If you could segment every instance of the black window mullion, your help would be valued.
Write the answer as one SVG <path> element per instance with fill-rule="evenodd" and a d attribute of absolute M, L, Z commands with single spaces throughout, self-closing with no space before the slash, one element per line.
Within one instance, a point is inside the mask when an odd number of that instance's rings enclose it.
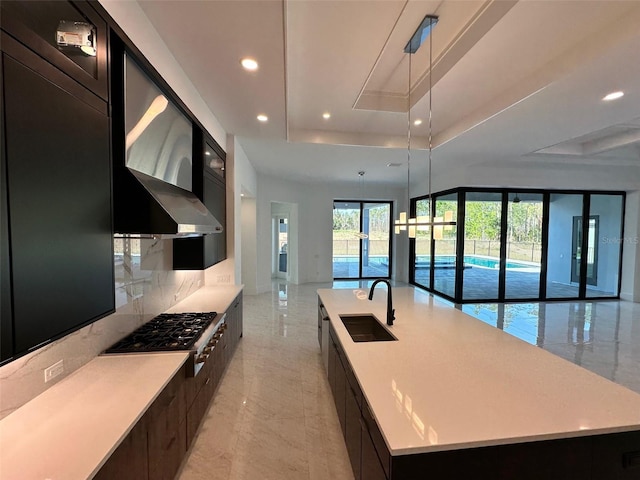
<path fill-rule="evenodd" d="M 463 289 L 464 255 L 464 244 L 465 222 L 465 211 L 466 193 L 465 190 L 458 192 L 458 205 L 457 226 L 456 239 L 457 237 L 456 254 L 456 271 L 454 297 L 456 303 L 461 303 L 463 295 Z"/>
<path fill-rule="evenodd" d="M 549 227 L 550 194 L 549 192 L 543 193 L 543 213 L 542 236 L 541 265 L 540 272 L 539 295 L 540 300 L 546 299 L 547 273 L 548 249 Z"/>
<path fill-rule="evenodd" d="M 506 267 L 507 245 L 507 240 L 506 236 L 507 232 L 508 212 L 508 192 L 502 192 L 501 213 L 500 251 L 499 285 L 498 292 L 498 298 L 500 301 L 504 301 L 506 288 Z"/>

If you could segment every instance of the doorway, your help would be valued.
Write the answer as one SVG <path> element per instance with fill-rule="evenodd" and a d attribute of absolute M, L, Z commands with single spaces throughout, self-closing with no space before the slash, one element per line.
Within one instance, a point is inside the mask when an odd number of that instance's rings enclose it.
<path fill-rule="evenodd" d="M 361 201 L 341 201 L 335 200 L 333 210 L 333 279 L 385 278 L 390 278 L 391 225 L 391 202 Z"/>

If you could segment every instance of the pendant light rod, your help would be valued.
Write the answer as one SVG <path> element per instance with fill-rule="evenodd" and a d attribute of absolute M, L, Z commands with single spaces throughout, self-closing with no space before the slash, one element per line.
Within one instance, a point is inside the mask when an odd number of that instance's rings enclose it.
<path fill-rule="evenodd" d="M 395 233 L 397 234 L 404 230 L 408 231 L 409 238 L 416 238 L 416 230 L 424 230 L 436 226 L 455 225 L 456 221 L 436 221 L 432 214 L 433 210 L 432 199 L 432 155 L 433 145 L 432 104 L 432 90 L 433 84 L 432 80 L 433 58 L 433 37 L 430 33 L 439 20 L 439 16 L 430 14 L 425 16 L 421 23 L 405 47 L 404 52 L 409 55 L 408 64 L 408 97 L 407 120 L 407 212 L 399 212 L 399 219 L 395 221 Z M 411 80 L 412 56 L 424 42 L 429 36 L 429 111 L 428 126 L 429 130 L 428 143 L 428 191 L 429 213 L 426 217 L 422 216 L 415 218 L 410 218 L 411 204 L 410 191 L 411 135 L 411 98 L 412 84 Z"/>

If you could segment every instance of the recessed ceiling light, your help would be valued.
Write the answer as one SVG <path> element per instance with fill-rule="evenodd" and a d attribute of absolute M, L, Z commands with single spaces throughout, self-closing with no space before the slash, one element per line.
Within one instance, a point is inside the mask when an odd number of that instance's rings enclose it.
<path fill-rule="evenodd" d="M 329 119 L 331 116 L 332 115 L 328 112 L 324 112 L 326 113 L 323 113 L 322 117 L 325 119 Z"/>
<path fill-rule="evenodd" d="M 257 117 L 257 120 L 261 122 L 266 122 L 268 121 L 268 117 L 267 116 L 263 114 L 259 114 Z"/>
<path fill-rule="evenodd" d="M 414 125 L 417 126 L 421 125 L 422 124 L 422 120 L 421 119 L 417 119 L 414 121 Z"/>
<path fill-rule="evenodd" d="M 246 57 L 248 58 L 244 58 L 241 60 L 241 64 L 245 70 L 250 71 L 256 71 L 258 68 L 258 63 L 255 59 Z"/>
<path fill-rule="evenodd" d="M 205 151 L 205 155 L 208 156 L 212 155 L 211 154 L 209 151 Z"/>
<path fill-rule="evenodd" d="M 614 100 L 622 97 L 623 95 L 624 97 L 624 92 L 620 91 L 616 91 L 609 94 L 604 97 L 603 96 L 603 100 L 608 101 Z"/>

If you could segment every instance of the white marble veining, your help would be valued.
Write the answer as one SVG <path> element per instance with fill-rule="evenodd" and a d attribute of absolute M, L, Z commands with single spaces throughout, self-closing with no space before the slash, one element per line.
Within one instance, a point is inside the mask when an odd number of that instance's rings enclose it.
<path fill-rule="evenodd" d="M 140 418 L 173 376 L 183 365 L 188 355 L 183 352 L 166 352 L 158 354 L 110 355 L 98 357 L 25 405 L 0 421 L 0 478 L 9 480 L 76 479 L 91 479 Z"/>
<path fill-rule="evenodd" d="M 51 343 L 0 368 L 0 419 L 14 411 L 90 361 L 107 348 L 145 322 L 189 296 L 203 284 L 204 271 L 172 271 L 172 240 L 116 239 L 115 272 L 116 312 L 63 338 Z M 59 361 L 64 360 L 64 374 L 44 384 L 44 369 Z"/>
<path fill-rule="evenodd" d="M 409 288 L 393 288 L 396 323 L 390 328 L 399 341 L 393 342 L 354 343 L 339 318 L 343 313 L 373 313 L 384 322 L 386 310 L 385 292 L 378 292 L 371 303 L 361 290 L 319 290 L 333 326 L 380 426 L 392 454 L 413 453 L 612 432 L 640 429 L 640 395 L 466 315 L 422 291 Z"/>

